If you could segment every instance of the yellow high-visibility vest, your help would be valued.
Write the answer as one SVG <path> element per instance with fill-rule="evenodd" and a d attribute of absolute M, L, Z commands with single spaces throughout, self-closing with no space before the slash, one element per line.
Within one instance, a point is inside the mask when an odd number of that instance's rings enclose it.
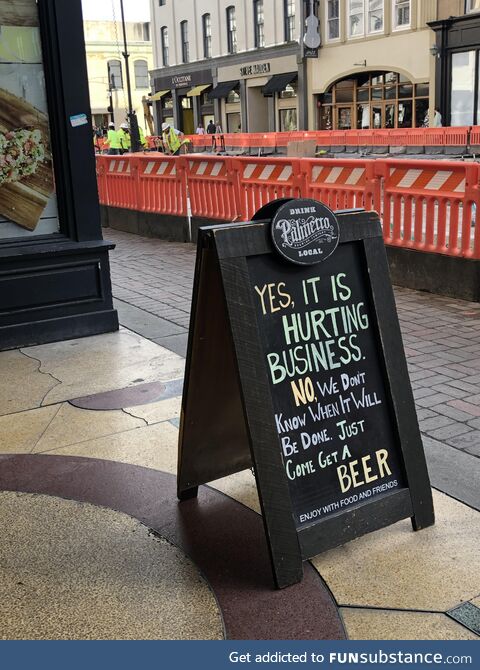
<path fill-rule="evenodd" d="M 109 129 L 107 135 L 107 141 L 109 148 L 114 149 L 120 149 L 121 147 L 120 139 L 118 131 L 111 129 Z"/>
<path fill-rule="evenodd" d="M 131 139 L 130 134 L 129 132 L 122 129 L 121 128 L 118 132 L 120 137 L 120 140 L 121 148 L 126 151 L 129 151 L 131 147 Z"/>
<path fill-rule="evenodd" d="M 168 147 L 171 153 L 175 153 L 180 147 L 182 143 L 174 129 L 170 125 L 169 131 L 165 135 L 165 139 Z"/>

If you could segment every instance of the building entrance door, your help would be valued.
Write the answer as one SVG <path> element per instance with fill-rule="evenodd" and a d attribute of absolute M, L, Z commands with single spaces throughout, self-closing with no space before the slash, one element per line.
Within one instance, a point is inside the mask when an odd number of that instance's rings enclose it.
<path fill-rule="evenodd" d="M 353 110 L 353 105 L 337 105 L 337 121 L 336 125 L 337 129 L 342 130 L 347 130 L 352 128 Z"/>

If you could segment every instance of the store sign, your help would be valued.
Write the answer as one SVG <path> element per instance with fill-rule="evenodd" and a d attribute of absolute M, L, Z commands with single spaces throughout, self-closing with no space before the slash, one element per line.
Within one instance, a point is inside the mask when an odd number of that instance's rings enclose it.
<path fill-rule="evenodd" d="M 302 561 L 369 532 L 411 517 L 415 530 L 434 524 L 431 492 L 389 275 L 380 221 L 376 213 L 355 210 L 332 215 L 312 200 L 283 199 L 264 206 L 250 223 L 200 229 L 179 446 L 178 494 L 181 500 L 196 496 L 198 486 L 253 466 L 263 513 L 275 581 L 279 588 L 297 582 L 302 578 Z M 297 257 L 289 258 L 291 250 L 317 250 L 322 261 L 300 266 Z M 287 239 L 288 254 L 278 254 L 272 239 L 279 223 L 280 245 Z M 322 250 L 327 223 L 329 228 L 328 254 Z"/>
<path fill-rule="evenodd" d="M 191 74 L 187 74 L 189 75 L 180 75 L 172 76 L 171 81 L 171 86 L 172 88 L 176 88 L 190 86 L 192 83 L 192 78 Z"/>
<path fill-rule="evenodd" d="M 270 73 L 270 63 L 269 62 L 265 63 L 261 63 L 244 66 L 240 68 L 240 76 L 243 77 L 255 76 L 262 75 Z"/>

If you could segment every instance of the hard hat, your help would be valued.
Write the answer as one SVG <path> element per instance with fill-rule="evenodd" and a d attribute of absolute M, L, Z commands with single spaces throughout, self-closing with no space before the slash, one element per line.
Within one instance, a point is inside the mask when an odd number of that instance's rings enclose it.
<path fill-rule="evenodd" d="M 111 127 L 113 127 L 114 129 L 115 125 L 113 122 L 109 122 L 108 126 Z"/>
<path fill-rule="evenodd" d="M 122 123 L 120 127 L 121 129 L 125 129 L 128 130 L 129 128 L 128 124 L 126 123 Z"/>
<path fill-rule="evenodd" d="M 166 130 L 170 127 L 170 124 L 165 122 L 163 123 L 162 124 L 162 132 Z"/>

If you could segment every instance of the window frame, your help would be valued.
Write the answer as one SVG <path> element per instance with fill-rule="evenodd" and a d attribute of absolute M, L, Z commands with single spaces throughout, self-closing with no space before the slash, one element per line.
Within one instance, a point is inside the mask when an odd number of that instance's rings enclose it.
<path fill-rule="evenodd" d="M 340 41 L 341 37 L 341 23 L 342 5 L 341 0 L 327 0 L 325 4 L 325 33 L 326 41 L 330 43 Z M 338 23 L 338 37 L 332 38 L 330 37 L 329 30 L 330 22 L 335 19 Z M 333 19 L 329 18 L 329 7 L 331 2 L 337 2 L 338 6 L 338 17 Z"/>
<path fill-rule="evenodd" d="M 189 63 L 189 51 L 188 28 L 188 20 L 182 20 L 180 23 L 180 37 L 182 57 L 182 63 Z"/>
<path fill-rule="evenodd" d="M 204 59 L 212 58 L 212 43 L 211 20 L 211 14 L 208 12 L 202 15 L 202 31 L 203 51 L 203 55 Z"/>
<path fill-rule="evenodd" d="M 295 0 L 284 0 L 284 34 L 285 42 L 292 42 L 296 41 L 295 36 L 295 20 L 296 16 L 295 11 Z M 293 13 L 289 13 L 289 8 L 293 8 Z"/>
<path fill-rule="evenodd" d="M 227 37 L 227 51 L 229 54 L 233 54 L 237 53 L 237 39 L 236 32 L 237 34 L 236 14 L 235 5 L 231 5 L 226 8 L 226 15 Z"/>
<path fill-rule="evenodd" d="M 349 39 L 357 39 L 366 37 L 372 35 L 380 35 L 385 33 L 385 0 L 382 0 L 382 28 L 378 30 L 370 30 L 370 16 L 371 12 L 370 5 L 371 0 L 362 0 L 363 4 L 362 12 L 363 22 L 363 31 L 357 34 L 352 34 L 351 29 L 351 23 L 350 19 L 351 15 L 351 6 L 352 0 L 348 0 L 347 9 L 347 24 L 348 22 L 347 33 Z"/>
<path fill-rule="evenodd" d="M 121 60 L 117 59 L 109 59 L 107 62 L 108 81 L 109 91 L 118 90 L 123 90 L 124 87 L 123 82 L 123 73 L 122 64 Z M 114 85 L 112 87 L 111 76 L 112 78 L 111 67 L 112 63 L 118 64 L 119 70 L 120 82 L 120 86 Z M 115 75 L 112 76 L 115 77 Z"/>
<path fill-rule="evenodd" d="M 412 25 L 412 0 L 400 0 L 400 2 L 408 2 L 409 12 L 409 24 L 397 24 L 397 15 L 396 11 L 397 7 L 397 0 L 392 0 L 392 21 L 391 19 L 392 27 L 392 32 L 394 32 L 411 29 Z"/>
<path fill-rule="evenodd" d="M 149 88 L 149 77 L 148 62 L 145 58 L 140 58 L 135 60 L 133 64 L 134 66 L 134 74 L 135 90 L 144 90 Z M 146 75 L 137 75 L 136 66 L 141 63 L 144 64 L 146 69 Z M 138 80 L 139 76 L 143 79 L 146 77 L 146 86 L 138 86 Z"/>
<path fill-rule="evenodd" d="M 253 10 L 254 32 L 254 44 L 255 48 L 265 48 L 264 15 L 264 4 L 263 0 L 253 0 Z M 258 19 L 259 15 L 259 5 L 261 5 L 261 15 L 262 19 L 261 24 Z"/>
<path fill-rule="evenodd" d="M 168 26 L 162 26 L 160 30 L 161 44 L 162 58 L 163 66 L 168 68 L 169 64 L 169 45 Z"/>
<path fill-rule="evenodd" d="M 471 3 L 475 0 L 465 0 L 464 5 L 464 14 L 468 14 L 473 13 L 480 12 L 480 7 L 471 7 Z"/>

